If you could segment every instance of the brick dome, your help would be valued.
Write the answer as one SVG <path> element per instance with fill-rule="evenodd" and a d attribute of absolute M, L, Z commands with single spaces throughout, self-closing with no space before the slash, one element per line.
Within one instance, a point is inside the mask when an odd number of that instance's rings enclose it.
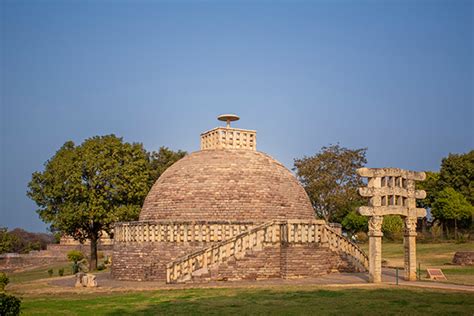
<path fill-rule="evenodd" d="M 140 221 L 155 220 L 190 221 L 245 221 L 262 222 L 278 219 L 314 219 L 314 213 L 308 197 L 303 188 L 289 170 L 280 163 L 266 154 L 254 150 L 234 149 L 212 149 L 198 151 L 186 156 L 167 169 L 155 183 L 146 198 L 140 216 Z"/>

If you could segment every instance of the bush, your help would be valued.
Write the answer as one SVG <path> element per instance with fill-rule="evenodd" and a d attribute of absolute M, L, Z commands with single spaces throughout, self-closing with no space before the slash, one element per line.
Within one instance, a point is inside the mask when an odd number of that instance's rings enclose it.
<path fill-rule="evenodd" d="M 59 276 L 63 276 L 64 274 L 64 268 L 62 268 L 58 270 L 58 272 Z"/>
<path fill-rule="evenodd" d="M 391 215 L 387 216 L 384 216 L 383 221 L 382 228 L 382 232 L 383 232 L 385 237 L 390 240 L 398 240 L 402 238 L 403 234 L 404 223 L 402 219 L 399 215 Z"/>
<path fill-rule="evenodd" d="M 368 241 L 368 237 L 367 233 L 363 232 L 359 232 L 355 234 L 355 238 L 356 242 L 360 243 L 364 243 Z"/>
<path fill-rule="evenodd" d="M 470 234 L 468 233 L 466 233 L 458 232 L 456 240 L 456 243 L 460 244 L 461 243 L 466 243 L 468 242 L 470 238 Z"/>
<path fill-rule="evenodd" d="M 362 216 L 358 214 L 354 211 L 352 211 L 345 216 L 341 223 L 344 229 L 352 236 L 357 232 L 362 231 L 367 231 L 368 224 L 368 220 L 366 216 Z"/>
<path fill-rule="evenodd" d="M 79 264 L 75 262 L 72 264 L 72 274 L 75 274 L 79 272 Z"/>
<path fill-rule="evenodd" d="M 438 223 L 436 223 L 432 225 L 431 230 L 431 234 L 434 241 L 436 241 L 442 238 L 443 233 L 443 229 L 441 225 Z"/>
<path fill-rule="evenodd" d="M 97 266 L 97 270 L 102 271 L 100 270 L 105 270 L 105 268 L 106 268 L 104 264 L 100 264 Z"/>
<path fill-rule="evenodd" d="M 15 316 L 20 314 L 21 300 L 18 298 L 12 295 L 8 295 L 4 293 L 0 293 L 0 315 L 5 316 Z"/>
<path fill-rule="evenodd" d="M 77 250 L 72 250 L 68 252 L 67 255 L 68 260 L 73 262 L 76 263 L 84 259 L 84 254 L 81 252 Z"/>
<path fill-rule="evenodd" d="M 50 269 L 47 271 L 49 276 L 51 277 L 53 274 L 53 269 Z"/>
<path fill-rule="evenodd" d="M 9 278 L 8 277 L 4 272 L 0 272 L 0 291 L 4 291 L 5 288 L 9 282 Z"/>

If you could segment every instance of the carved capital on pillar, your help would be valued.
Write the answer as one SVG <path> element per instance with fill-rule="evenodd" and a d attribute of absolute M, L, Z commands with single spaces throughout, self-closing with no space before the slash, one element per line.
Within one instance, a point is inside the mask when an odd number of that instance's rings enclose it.
<path fill-rule="evenodd" d="M 383 216 L 380 216 L 376 215 L 370 217 L 368 222 L 369 226 L 369 236 L 378 237 L 384 236 L 381 230 L 383 221 Z"/>
<path fill-rule="evenodd" d="M 405 236 L 416 236 L 417 217 L 410 216 L 406 216 L 404 220 L 405 228 Z"/>

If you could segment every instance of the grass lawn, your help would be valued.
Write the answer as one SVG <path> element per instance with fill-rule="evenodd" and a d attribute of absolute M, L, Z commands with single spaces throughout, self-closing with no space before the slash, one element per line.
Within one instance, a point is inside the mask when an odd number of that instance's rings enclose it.
<path fill-rule="evenodd" d="M 52 277 L 59 277 L 58 272 L 60 268 L 64 269 L 64 276 L 72 275 L 72 262 L 66 262 L 61 263 L 57 263 L 51 266 L 45 266 L 25 271 L 20 272 L 8 273 L 8 278 L 9 276 L 11 284 L 18 284 L 36 280 L 48 278 L 49 277 L 48 270 L 52 268 L 53 269 L 53 273 Z M 94 274 L 100 273 L 109 271 L 105 269 L 101 271 L 94 271 Z"/>
<path fill-rule="evenodd" d="M 361 289 L 339 289 L 335 290 L 317 289 L 240 289 L 207 289 L 163 290 L 159 291 L 98 295 L 91 294 L 83 295 L 68 295 L 49 297 L 23 298 L 22 311 L 24 315 L 122 315 L 126 314 L 143 315 L 209 314 L 219 315 L 230 314 L 238 314 L 247 315 L 251 314 L 284 315 L 294 314 L 359 315 L 472 315 L 474 311 L 474 293 L 465 293 L 443 292 L 428 290 L 396 288 Z"/>
<path fill-rule="evenodd" d="M 48 270 L 52 268 L 53 270 L 53 277 L 59 277 L 58 270 L 62 268 L 64 269 L 64 275 L 72 275 L 72 264 L 65 262 L 63 263 L 58 263 L 51 266 L 45 266 L 21 272 L 9 273 L 8 274 L 9 279 L 12 284 L 21 283 L 32 281 L 45 278 L 48 278 Z"/>
<path fill-rule="evenodd" d="M 474 251 L 474 242 L 457 244 L 453 242 L 446 242 L 444 243 L 417 243 L 417 261 L 420 265 L 422 271 L 421 275 L 423 279 L 426 275 L 426 268 L 440 268 L 446 276 L 449 283 L 468 285 L 474 285 L 474 266 L 457 266 L 451 264 L 455 252 L 460 251 Z M 382 242 L 382 258 L 386 261 L 386 265 L 392 267 L 398 267 L 403 268 L 404 262 L 403 243 L 387 242 Z M 362 244 L 361 247 L 368 255 L 368 244 Z"/>

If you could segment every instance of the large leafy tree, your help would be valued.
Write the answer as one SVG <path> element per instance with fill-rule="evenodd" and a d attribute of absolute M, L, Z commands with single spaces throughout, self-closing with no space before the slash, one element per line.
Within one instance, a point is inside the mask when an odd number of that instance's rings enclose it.
<path fill-rule="evenodd" d="M 472 150 L 465 154 L 451 154 L 442 160 L 439 178 L 439 183 L 441 188 L 450 187 L 460 193 L 474 206 L 474 150 Z"/>
<path fill-rule="evenodd" d="M 337 144 L 326 147 L 322 147 L 320 151 L 313 156 L 295 159 L 294 164 L 294 169 L 298 178 L 301 182 L 309 196 L 314 209 L 317 215 L 327 221 L 341 222 L 344 217 L 358 206 L 364 202 L 357 192 L 357 188 L 363 185 L 362 179 L 357 175 L 356 170 L 362 167 L 366 164 L 366 148 L 356 149 L 348 149 Z"/>
<path fill-rule="evenodd" d="M 474 211 L 474 207 L 467 200 L 463 195 L 452 188 L 447 187 L 438 193 L 436 198 L 433 203 L 431 211 L 433 216 L 441 222 L 445 223 L 449 221 L 453 221 L 455 229 L 455 236 L 457 236 L 458 221 L 467 220 L 468 222 L 472 218 Z M 448 227 L 445 225 L 446 229 Z"/>
<path fill-rule="evenodd" d="M 53 231 L 60 231 L 67 234 L 80 241 L 90 240 L 91 248 L 90 269 L 97 269 L 97 244 L 102 232 L 112 233 L 113 222 L 120 221 L 137 220 L 141 205 L 149 189 L 150 175 L 149 161 L 146 152 L 141 144 L 130 144 L 113 135 L 91 137 L 78 146 L 71 141 L 66 142 L 45 165 L 44 171 L 33 173 L 27 194 L 40 207 L 37 211 L 42 220 L 50 224 Z"/>
<path fill-rule="evenodd" d="M 426 171 L 426 179 L 423 181 L 417 182 L 416 187 L 421 190 L 426 190 L 426 198 L 422 200 L 417 200 L 418 206 L 424 208 L 431 208 L 433 203 L 437 196 L 438 192 L 442 190 L 440 186 L 439 177 L 440 179 L 440 173 L 438 172 Z"/>

